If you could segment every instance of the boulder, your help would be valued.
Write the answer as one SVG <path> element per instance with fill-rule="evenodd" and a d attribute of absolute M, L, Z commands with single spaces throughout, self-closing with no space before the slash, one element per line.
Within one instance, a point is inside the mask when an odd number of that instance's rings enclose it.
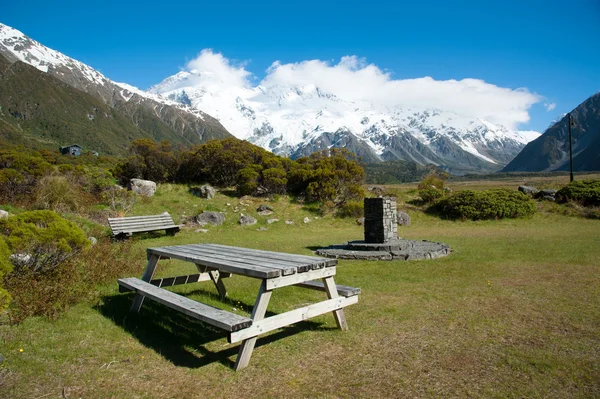
<path fill-rule="evenodd" d="M 211 186 L 207 184 L 205 184 L 198 188 L 199 187 L 193 187 L 189 189 L 189 192 L 193 195 L 201 198 L 210 199 L 214 198 L 216 194 L 216 189 Z"/>
<path fill-rule="evenodd" d="M 558 190 L 552 189 L 545 189 L 538 191 L 535 197 L 537 198 L 546 199 L 545 197 L 551 197 L 553 201 Z"/>
<path fill-rule="evenodd" d="M 304 222 L 305 224 L 310 222 L 311 221 L 309 217 L 305 217 L 303 220 L 303 224 Z"/>
<path fill-rule="evenodd" d="M 523 193 L 532 197 L 534 197 L 539 191 L 537 188 L 529 186 L 519 186 L 518 189 L 518 191 L 523 192 Z"/>
<path fill-rule="evenodd" d="M 8 218 L 9 214 L 8 212 L 4 210 L 0 210 L 0 219 Z"/>
<path fill-rule="evenodd" d="M 273 209 L 268 206 L 264 204 L 262 204 L 255 210 L 258 212 L 269 211 L 273 212 Z"/>
<path fill-rule="evenodd" d="M 401 211 L 397 211 L 397 223 L 398 225 L 409 226 L 411 225 L 411 219 L 408 213 Z"/>
<path fill-rule="evenodd" d="M 9 259 L 13 265 L 18 266 L 24 266 L 28 265 L 31 261 L 32 260 L 32 256 L 33 255 L 20 253 L 10 254 Z"/>
<path fill-rule="evenodd" d="M 225 217 L 221 212 L 205 211 L 198 215 L 193 218 L 193 222 L 201 226 L 209 225 L 215 225 L 215 226 L 223 224 L 225 220 Z"/>
<path fill-rule="evenodd" d="M 251 216 L 240 214 L 239 224 L 244 225 L 253 225 L 257 223 L 257 220 Z"/>
<path fill-rule="evenodd" d="M 155 182 L 147 180 L 137 179 L 131 179 L 128 186 L 128 189 L 131 190 L 140 195 L 149 197 L 154 195 L 157 186 Z"/>
<path fill-rule="evenodd" d="M 92 236 L 88 237 L 88 239 L 90 242 L 92 246 L 97 244 L 98 242 L 97 238 L 96 238 Z"/>
<path fill-rule="evenodd" d="M 270 224 L 280 221 L 279 219 L 275 218 L 271 219 L 269 219 L 267 220 L 267 224 Z"/>

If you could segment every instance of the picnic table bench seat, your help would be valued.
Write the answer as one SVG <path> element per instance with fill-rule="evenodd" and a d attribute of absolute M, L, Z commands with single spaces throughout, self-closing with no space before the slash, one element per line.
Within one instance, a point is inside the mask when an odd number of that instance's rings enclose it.
<path fill-rule="evenodd" d="M 248 327 L 252 325 L 252 319 L 198 302 L 188 298 L 146 282 L 140 279 L 131 277 L 119 279 L 118 284 L 129 290 L 135 291 L 136 293 L 153 300 L 201 321 L 222 329 L 229 332 L 237 331 Z"/>
<path fill-rule="evenodd" d="M 133 233 L 137 233 L 164 230 L 168 235 L 173 235 L 181 229 L 182 225 L 176 225 L 168 212 L 158 215 L 139 216 L 127 217 L 108 218 L 108 222 L 114 236 L 117 237 L 130 237 Z"/>

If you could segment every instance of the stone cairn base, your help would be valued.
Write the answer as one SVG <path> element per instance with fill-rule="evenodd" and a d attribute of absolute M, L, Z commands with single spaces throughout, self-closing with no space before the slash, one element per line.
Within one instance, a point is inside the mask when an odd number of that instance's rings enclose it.
<path fill-rule="evenodd" d="M 335 245 L 315 251 L 317 255 L 333 258 L 346 259 L 379 260 L 408 260 L 433 259 L 449 255 L 451 251 L 449 246 L 439 242 L 408 240 L 397 237 L 397 221 L 396 198 L 390 197 L 365 198 L 364 207 L 365 212 L 364 241 L 351 241 L 344 244 Z"/>

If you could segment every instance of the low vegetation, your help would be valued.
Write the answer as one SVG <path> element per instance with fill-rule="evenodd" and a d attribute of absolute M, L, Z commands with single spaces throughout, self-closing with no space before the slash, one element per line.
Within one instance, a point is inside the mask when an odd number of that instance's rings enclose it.
<path fill-rule="evenodd" d="M 396 194 L 399 208 L 411 214 L 411 227 L 399 226 L 400 237 L 445 242 L 454 250 L 450 256 L 439 259 L 410 262 L 340 260 L 335 282 L 363 289 L 358 304 L 346 309 L 350 331 L 339 332 L 330 313 L 260 337 L 250 367 L 237 374 L 230 369 L 239 347 L 200 322 L 175 314 L 159 304 L 146 303 L 139 315 L 129 313 L 132 293 L 118 293 L 116 278 L 141 275 L 146 263 L 146 247 L 206 242 L 310 255 L 315 248 L 362 238 L 363 230 L 353 219 L 362 215 L 361 171 L 345 153 L 321 153 L 292 162 L 265 155 L 244 143 L 226 141 L 190 151 L 150 142 L 134 144 L 136 154 L 121 163 L 94 164 L 37 152 L 0 150 L 0 205 L 12 215 L 0 222 L 0 308 L 12 301 L 0 319 L 0 395 L 16 399 L 49 397 L 261 397 L 600 397 L 599 332 L 600 221 L 572 216 L 573 197 L 566 204 L 533 201 L 515 190 L 522 181 L 452 183 L 453 193 L 433 176 L 421 186 L 443 194 L 426 203 L 417 184 L 388 187 L 370 195 Z M 149 215 L 168 211 L 178 224 L 208 209 L 223 213 L 226 222 L 219 226 L 187 226 L 174 237 L 159 233 L 141 234 L 126 242 L 110 241 L 105 225 L 107 214 Z M 184 296 L 244 315 L 251 313 L 259 282 L 235 277 L 225 280 L 230 297 L 220 301 L 212 284 L 198 283 L 170 288 Z M 153 197 L 139 197 L 115 186 L 115 178 L 125 178 L 132 169 L 164 177 Z M 268 312 L 279 313 L 322 298 L 323 293 L 289 286 L 274 294 Z M 211 200 L 192 196 L 189 188 L 208 181 L 209 172 L 234 185 L 222 187 Z M 184 262 L 163 260 L 155 277 L 194 273 Z M 30 240 L 43 249 L 36 261 L 21 255 L 9 262 L 10 254 L 36 254 Z M 239 213 L 255 216 L 257 225 L 240 226 Z M 430 214 L 428 208 L 446 206 L 446 218 Z M 249 150 L 253 162 L 236 161 L 236 154 Z M 266 203 L 275 213 L 261 216 L 256 208 Z M 151 165 L 153 151 L 163 152 L 160 164 Z M 567 184 L 549 177 L 548 187 Z M 211 157 L 224 163 L 210 164 Z"/>
<path fill-rule="evenodd" d="M 557 199 L 561 202 L 566 202 L 573 201 L 583 206 L 600 207 L 600 180 L 587 179 L 585 180 L 573 181 L 566 186 L 560 189 L 556 194 Z"/>
<path fill-rule="evenodd" d="M 483 191 L 464 190 L 457 192 L 437 202 L 433 208 L 437 212 L 444 217 L 451 219 L 472 220 L 497 219 L 508 218 L 516 218 L 533 215 L 537 210 L 535 203 L 526 195 L 515 190 L 499 189 L 492 189 Z"/>

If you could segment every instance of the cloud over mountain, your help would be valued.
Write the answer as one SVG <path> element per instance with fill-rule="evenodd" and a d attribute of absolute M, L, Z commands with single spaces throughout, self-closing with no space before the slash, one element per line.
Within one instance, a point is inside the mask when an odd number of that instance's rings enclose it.
<path fill-rule="evenodd" d="M 326 92 L 330 92 L 347 101 L 368 101 L 379 106 L 421 107 L 436 108 L 454 112 L 467 117 L 479 117 L 503 125 L 510 129 L 516 129 L 518 125 L 530 121 L 529 110 L 532 105 L 543 101 L 544 97 L 523 88 L 512 89 L 497 86 L 479 79 L 467 78 L 460 80 L 436 80 L 431 77 L 426 77 L 411 79 L 394 79 L 393 74 L 367 62 L 364 58 L 353 55 L 342 57 L 338 63 L 319 60 L 310 60 L 285 64 L 275 61 L 266 71 L 266 75 L 259 84 L 266 87 L 277 85 L 302 87 L 313 84 Z M 222 85 L 224 89 L 233 86 L 248 88 L 254 86 L 255 79 L 252 73 L 246 70 L 247 62 L 235 63 L 224 56 L 209 49 L 205 49 L 194 59 L 186 63 L 186 71 L 213 75 L 217 79 L 211 79 L 214 84 Z"/>

